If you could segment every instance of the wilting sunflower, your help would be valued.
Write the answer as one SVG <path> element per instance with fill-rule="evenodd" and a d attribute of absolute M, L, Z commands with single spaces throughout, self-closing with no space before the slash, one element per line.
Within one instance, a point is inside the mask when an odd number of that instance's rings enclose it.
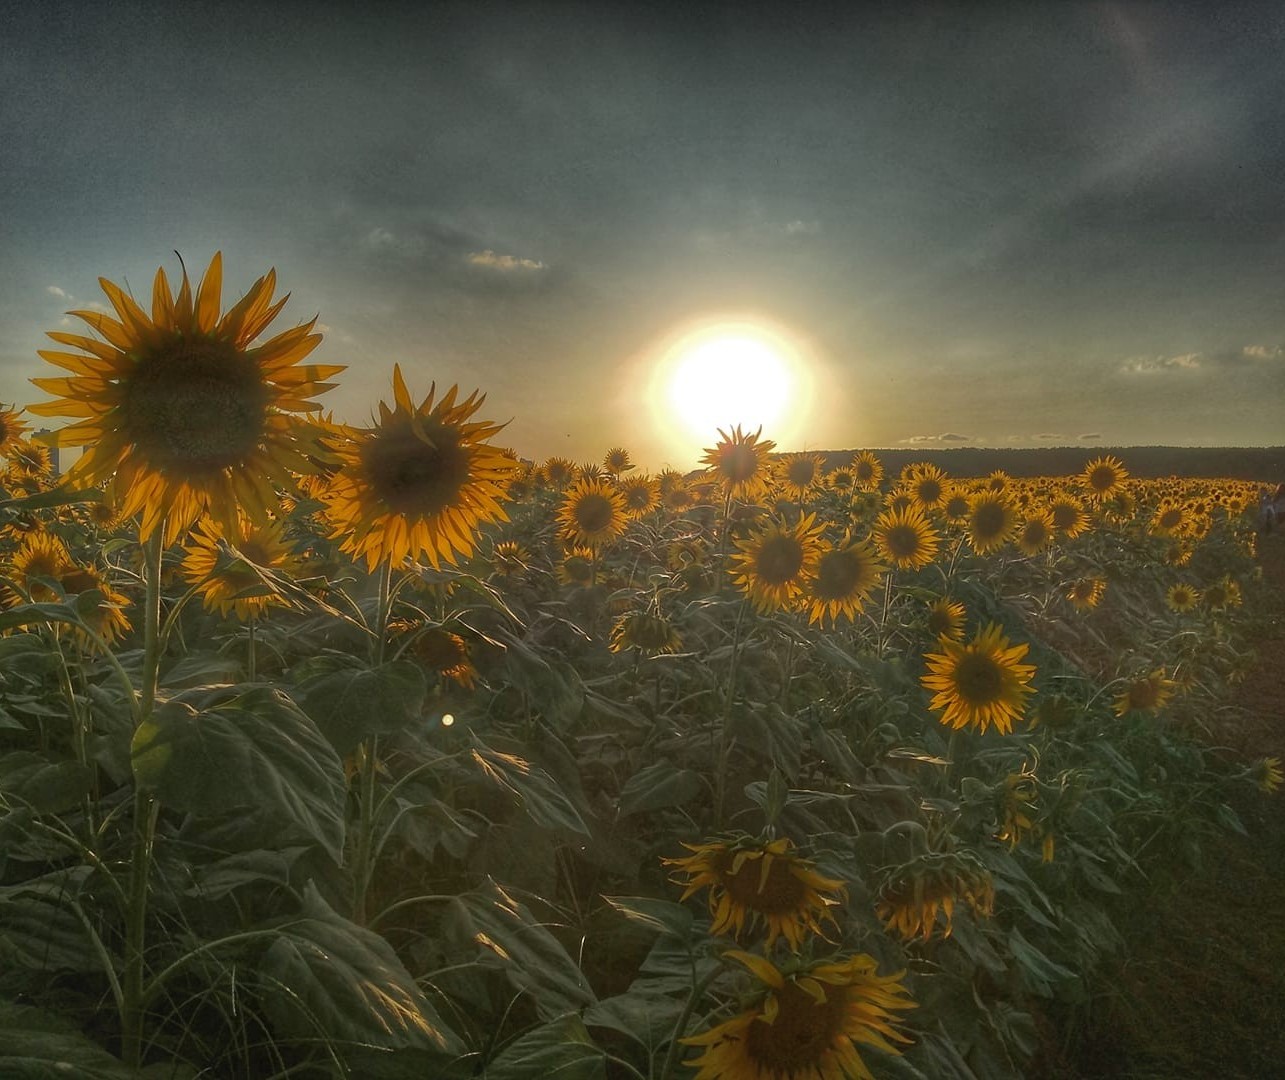
<path fill-rule="evenodd" d="M 702 888 L 709 888 L 708 901 L 713 933 L 740 936 L 748 925 L 761 921 L 766 927 L 768 949 L 781 936 L 796 951 L 807 933 L 824 936 L 819 920 L 834 921 L 829 909 L 845 891 L 844 882 L 819 875 L 809 860 L 791 853 L 792 843 L 787 837 L 769 841 L 745 838 L 733 843 L 715 841 L 697 845 L 684 844 L 694 855 L 661 861 L 687 874 L 686 880 L 674 882 L 685 887 L 683 902 Z"/>
<path fill-rule="evenodd" d="M 596 550 L 618 537 L 625 529 L 627 521 L 624 499 L 615 486 L 603 480 L 581 478 L 568 490 L 558 515 L 563 535 L 571 539 L 576 545 Z"/>
<path fill-rule="evenodd" d="M 939 638 L 943 653 L 925 654 L 928 672 L 921 677 L 922 686 L 935 693 L 929 707 L 942 712 L 941 721 L 956 729 L 972 726 L 982 733 L 991 727 L 1006 735 L 1011 729 L 1012 723 L 1022 717 L 1026 697 L 1034 691 L 1029 684 L 1036 671 L 1034 666 L 1020 662 L 1029 650 L 1028 644 L 1010 645 L 998 623 L 983 628 L 968 645 Z"/>
<path fill-rule="evenodd" d="M 785 456 L 776 462 L 775 469 L 777 481 L 787 497 L 799 501 L 805 501 L 821 482 L 823 459 L 821 455 L 812 453 L 797 453 Z"/>
<path fill-rule="evenodd" d="M 1122 462 L 1113 456 L 1105 456 L 1089 461 L 1080 477 L 1091 498 L 1098 500 L 1103 500 L 1115 494 L 1122 483 L 1129 475 Z"/>
<path fill-rule="evenodd" d="M 284 597 L 271 580 L 277 576 L 295 577 L 302 571 L 302 561 L 284 537 L 284 521 L 274 521 L 258 524 L 242 515 L 235 532 L 230 533 L 218 523 L 207 517 L 192 530 L 181 570 L 188 583 L 197 587 L 206 608 L 226 617 L 230 614 L 243 621 L 260 616 L 272 605 L 285 603 Z"/>
<path fill-rule="evenodd" d="M 0 458 L 7 457 L 12 446 L 16 441 L 22 438 L 24 433 L 28 428 L 26 422 L 20 419 L 22 409 L 10 408 L 0 405 Z"/>
<path fill-rule="evenodd" d="M 705 449 L 705 455 L 701 460 L 710 475 L 720 482 L 730 497 L 744 499 L 755 497 L 763 491 L 769 478 L 768 455 L 776 446 L 772 440 L 760 440 L 761 427 L 755 433 L 745 433 L 738 424 L 730 433 L 717 429 L 721 438 L 714 447 Z"/>
<path fill-rule="evenodd" d="M 1254 768 L 1255 780 L 1260 790 L 1267 794 L 1274 794 L 1285 780 L 1285 772 L 1282 771 L 1280 759 L 1275 757 L 1267 757 L 1260 760 Z"/>
<path fill-rule="evenodd" d="M 1228 576 L 1211 583 L 1203 592 L 1203 602 L 1206 607 L 1212 610 L 1223 610 L 1229 607 L 1239 606 L 1242 602 L 1240 585 Z"/>
<path fill-rule="evenodd" d="M 878 975 L 876 960 L 864 953 L 831 963 L 817 962 L 799 964 L 795 970 L 780 969 L 764 958 L 732 949 L 727 955 L 748 967 L 762 986 L 751 1007 L 708 1031 L 681 1040 L 683 1044 L 703 1048 L 703 1053 L 686 1064 L 700 1070 L 693 1080 L 841 1080 L 845 1078 L 873 1078 L 856 1047 L 869 1045 L 894 1056 L 902 1052 L 888 1040 L 907 1044 L 910 1040 L 893 1026 L 899 1019 L 895 1013 L 917 1007 L 900 981 L 905 974 Z"/>
<path fill-rule="evenodd" d="M 817 562 L 814 574 L 807 583 L 805 599 L 809 612 L 809 623 L 836 621 L 840 618 L 852 619 L 869 598 L 871 591 L 879 585 L 888 570 L 869 541 L 856 541 L 846 536 L 838 545 L 824 548 Z"/>
<path fill-rule="evenodd" d="M 756 532 L 746 539 L 735 541 L 739 552 L 733 555 L 731 571 L 735 581 L 758 611 L 767 612 L 793 607 L 802 595 L 805 582 L 814 575 L 821 555 L 821 534 L 824 526 L 815 524 L 815 515 L 805 515 L 792 526 L 780 524 Z"/>
<path fill-rule="evenodd" d="M 943 939 L 952 933 L 954 908 L 958 901 L 963 901 L 980 917 L 992 916 L 995 896 L 991 875 L 975 856 L 945 852 L 927 854 L 891 871 L 879 890 L 876 913 L 888 929 L 895 932 L 905 941 L 930 940 L 941 921 Z"/>
<path fill-rule="evenodd" d="M 312 332 L 316 319 L 251 347 L 284 306 L 285 298 L 274 302 L 275 271 L 257 280 L 241 300 L 221 316 L 222 260 L 216 252 L 194 296 L 185 269 L 177 299 L 162 268 L 155 275 L 150 316 L 127 294 L 106 279 L 99 280 L 118 318 L 94 310 L 75 311 L 103 340 L 54 331 L 47 336 L 80 352 L 40 350 L 41 357 L 73 373 L 68 377 L 31 380 L 59 399 L 29 407 L 37 416 L 73 416 L 77 421 L 47 437 L 55 445 L 87 447 L 66 477 L 74 487 L 114 484 L 124 515 L 142 514 L 140 536 L 145 540 L 166 519 L 165 540 L 171 544 L 206 511 L 234 526 L 237 505 L 259 521 L 278 503 L 273 483 L 291 489 L 291 474 L 312 472 L 310 433 L 288 414 L 320 409 L 310 398 L 334 385 L 323 381 L 343 370 L 342 365 L 299 365 L 322 339 Z"/>
<path fill-rule="evenodd" d="M 877 490 L 883 477 L 883 465 L 875 455 L 869 451 L 859 451 L 853 458 L 849 467 L 857 487 L 866 491 L 872 491 Z"/>
<path fill-rule="evenodd" d="M 640 611 L 633 611 L 622 614 L 615 620 L 610 634 L 609 647 L 610 651 L 619 653 L 631 648 L 648 657 L 678 652 L 682 645 L 681 638 L 669 620 L 661 615 Z"/>
<path fill-rule="evenodd" d="M 1166 601 L 1168 606 L 1172 611 L 1180 613 L 1188 612 L 1196 608 L 1200 600 L 1200 593 L 1193 586 L 1183 583 L 1179 583 L 1170 587 L 1166 595 Z"/>
<path fill-rule="evenodd" d="M 336 447 L 342 466 L 325 493 L 326 513 L 342 550 L 357 558 L 364 557 L 370 570 L 387 561 L 395 566 L 423 555 L 435 569 L 444 560 L 452 565 L 473 553 L 482 524 L 509 520 L 500 502 L 516 462 L 487 441 L 504 426 L 470 419 L 486 400 L 476 392 L 459 402 L 455 385 L 435 405 L 435 383 L 419 407 L 414 404 L 399 369 L 395 364 L 393 378 L 395 409 L 380 401 L 378 423 L 369 429 L 358 429 Z"/>
<path fill-rule="evenodd" d="M 389 625 L 390 632 L 409 636 L 404 652 L 415 658 L 426 669 L 456 683 L 466 689 L 474 689 L 478 673 L 471 660 L 469 646 L 463 637 L 446 629 L 419 621 L 399 620 Z"/>
<path fill-rule="evenodd" d="M 1095 608 L 1100 602 L 1105 592 L 1107 583 L 1104 578 L 1094 575 L 1078 578 L 1067 588 L 1066 597 L 1077 610 L 1086 611 Z"/>
<path fill-rule="evenodd" d="M 1002 492 L 990 490 L 974 496 L 970 502 L 969 513 L 965 525 L 970 546 L 978 555 L 985 555 L 998 550 L 1010 539 L 1017 527 L 1017 517 L 1009 501 Z"/>
<path fill-rule="evenodd" d="M 940 544 L 940 536 L 921 510 L 911 506 L 886 510 L 875 520 L 874 537 L 879 550 L 888 561 L 898 568 L 907 569 L 916 569 L 929 565 L 937 554 Z"/>
<path fill-rule="evenodd" d="M 1115 699 L 1114 708 L 1117 715 L 1122 717 L 1132 711 L 1156 712 L 1172 697 L 1176 687 L 1173 681 L 1165 677 L 1163 668 L 1157 668 L 1149 674 L 1132 680 Z"/>
<path fill-rule="evenodd" d="M 966 609 L 964 603 L 945 597 L 941 597 L 930 605 L 928 613 L 927 624 L 929 632 L 936 638 L 958 641 L 963 640 L 966 616 Z"/>
<path fill-rule="evenodd" d="M 1053 861 L 1055 845 L 1054 835 L 1031 816 L 1038 813 L 1039 783 L 1038 778 L 1028 765 L 1019 772 L 1009 773 L 998 788 L 999 829 L 995 837 L 1002 842 L 1007 842 L 1011 851 L 1028 835 L 1041 840 L 1042 861 L 1048 863 Z"/>
<path fill-rule="evenodd" d="M 1050 547 L 1054 539 L 1054 530 L 1052 516 L 1047 510 L 1037 509 L 1030 511 L 1018 530 L 1015 539 L 1016 546 L 1025 555 L 1034 556 Z"/>
<path fill-rule="evenodd" d="M 660 485 L 657 479 L 644 475 L 639 475 L 620 480 L 618 487 L 624 506 L 625 515 L 632 520 L 639 520 L 658 508 L 661 503 Z"/>

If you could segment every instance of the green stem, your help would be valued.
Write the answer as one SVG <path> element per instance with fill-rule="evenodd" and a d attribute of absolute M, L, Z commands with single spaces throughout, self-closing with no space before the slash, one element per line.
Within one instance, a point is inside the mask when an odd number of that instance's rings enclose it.
<path fill-rule="evenodd" d="M 711 972 L 694 984 L 676 1022 L 668 1051 L 659 1075 L 659 1080 L 670 1080 L 681 1051 L 681 1039 L 695 1007 L 706 991 L 723 971 L 720 967 L 715 967 Z"/>
<path fill-rule="evenodd" d="M 247 633 L 248 637 L 247 648 L 247 681 L 255 683 L 257 674 L 256 667 L 256 617 L 251 613 L 247 623 Z"/>
<path fill-rule="evenodd" d="M 727 756 L 727 728 L 737 680 L 741 630 L 748 601 L 741 600 L 733 633 L 727 685 L 719 724 L 714 765 L 716 782 L 715 821 L 719 828 L 722 824 L 726 788 Z"/>

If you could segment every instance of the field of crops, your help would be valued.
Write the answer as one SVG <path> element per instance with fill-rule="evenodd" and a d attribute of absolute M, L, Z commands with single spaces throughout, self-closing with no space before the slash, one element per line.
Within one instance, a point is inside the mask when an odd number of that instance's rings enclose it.
<path fill-rule="evenodd" d="M 215 264 L 196 290 L 158 277 L 149 311 L 106 282 L 115 313 L 83 312 L 95 335 L 50 334 L 63 350 L 41 354 L 70 374 L 34 380 L 54 398 L 30 411 L 75 421 L 56 438 L 86 451 L 62 483 L 17 409 L 0 413 L 0 1075 L 43 1078 L 63 1063 L 78 1076 L 741 1080 L 1018 1077 L 1036 1050 L 1047 1004 L 1087 1002 L 1095 969 L 1121 945 L 1119 925 L 1164 879 L 1195 863 L 1202 843 L 1239 823 L 1228 801 L 1282 782 L 1278 761 L 1240 761 L 1198 738 L 1254 662 L 1256 486 L 1239 480 L 1133 480 L 1126 461 L 1100 456 L 1073 476 L 953 478 L 924 463 L 887 476 L 874 452 L 825 472 L 819 455 L 775 453 L 769 432 L 716 431 L 698 471 L 644 476 L 621 447 L 592 464 L 528 460 L 504 447 L 479 395 L 427 392 L 400 372 L 368 429 L 319 419 L 314 401 L 340 369 L 303 362 L 319 340 L 310 323 L 257 343 L 279 309 L 270 275 L 222 314 Z"/>

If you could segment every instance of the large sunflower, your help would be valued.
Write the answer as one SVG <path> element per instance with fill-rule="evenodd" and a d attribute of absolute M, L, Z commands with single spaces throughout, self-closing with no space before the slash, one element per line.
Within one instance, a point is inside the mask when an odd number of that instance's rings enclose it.
<path fill-rule="evenodd" d="M 856 486 L 865 491 L 873 491 L 878 489 L 884 473 L 882 464 L 874 454 L 866 449 L 855 454 L 849 467 L 855 481 Z"/>
<path fill-rule="evenodd" d="M 732 572 L 736 583 L 746 594 L 757 611 L 768 612 L 793 607 L 803 593 L 805 582 L 814 575 L 821 555 L 821 534 L 823 527 L 815 524 L 815 515 L 805 515 L 792 526 L 774 525 L 736 542 L 739 552 L 733 556 Z"/>
<path fill-rule="evenodd" d="M 921 510 L 912 506 L 891 510 L 885 510 L 877 519 L 874 528 L 875 541 L 882 554 L 896 567 L 916 569 L 929 565 L 936 556 L 940 543 L 940 536 Z"/>
<path fill-rule="evenodd" d="M 858 1051 L 858 1045 L 871 1046 L 894 1056 L 902 1052 L 888 1040 L 904 1043 L 911 1041 L 894 1026 L 899 1019 L 895 1013 L 917 1007 L 900 981 L 905 974 L 879 975 L 875 959 L 864 953 L 831 963 L 817 962 L 799 965 L 796 971 L 782 970 L 763 958 L 733 949 L 727 954 L 746 966 L 762 984 L 752 1006 L 709 1031 L 681 1040 L 684 1044 L 703 1048 L 703 1053 L 686 1064 L 700 1070 L 693 1080 L 872 1080 L 872 1075 Z"/>
<path fill-rule="evenodd" d="M 1103 500 L 1117 493 L 1123 481 L 1129 475 L 1122 462 L 1113 456 L 1109 455 L 1092 460 L 1086 465 L 1081 478 L 1091 498 L 1098 500 Z"/>
<path fill-rule="evenodd" d="M 1068 539 L 1072 539 L 1087 530 L 1090 524 L 1090 520 L 1079 500 L 1067 493 L 1059 493 L 1049 502 L 1048 507 L 1056 532 Z"/>
<path fill-rule="evenodd" d="M 354 429 L 350 437 L 336 444 L 342 467 L 325 493 L 327 516 L 333 526 L 332 538 L 341 538 L 341 549 L 357 558 L 364 557 L 371 571 L 383 562 L 399 563 L 423 555 L 434 568 L 470 555 L 476 546 L 480 525 L 508 519 L 502 504 L 506 482 L 518 463 L 487 441 L 504 426 L 470 419 L 486 400 L 476 392 L 459 402 L 455 385 L 434 405 L 435 383 L 419 407 L 411 399 L 398 365 L 393 374 L 395 409 L 379 402 L 379 422 L 369 429 Z"/>
<path fill-rule="evenodd" d="M 871 592 L 883 579 L 888 569 L 869 541 L 854 541 L 846 536 L 839 545 L 825 548 L 817 562 L 815 573 L 808 583 L 806 594 L 810 623 L 838 620 L 844 618 L 851 620 L 869 598 Z"/>
<path fill-rule="evenodd" d="M 813 453 L 798 453 L 785 456 L 777 461 L 775 467 L 777 481 L 784 493 L 790 498 L 800 502 L 805 501 L 821 482 L 823 459 L 821 455 Z"/>
<path fill-rule="evenodd" d="M 748 923 L 763 922 L 766 927 L 768 949 L 780 936 L 797 951 L 807 933 L 822 935 L 820 920 L 834 921 L 828 909 L 840 901 L 833 894 L 844 894 L 844 882 L 819 875 L 809 860 L 791 853 L 792 844 L 786 837 L 768 841 L 746 839 L 733 843 L 716 841 L 698 845 L 684 844 L 694 855 L 662 861 L 685 873 L 683 901 L 704 887 L 709 889 L 708 901 L 713 933 L 740 936 Z"/>
<path fill-rule="evenodd" d="M 956 729 L 971 726 L 982 733 L 992 726 L 1005 735 L 1022 715 L 1026 697 L 1034 691 L 1029 685 L 1036 668 L 1020 662 L 1030 647 L 1025 644 L 1011 646 L 998 624 L 989 624 L 967 645 L 939 637 L 943 652 L 925 655 L 928 672 L 921 677 L 922 686 L 935 693 L 929 707 L 942 712 L 941 721 Z"/>
<path fill-rule="evenodd" d="M 1017 517 L 1009 501 L 1001 491 L 986 490 L 972 498 L 966 523 L 966 527 L 969 544 L 978 555 L 985 555 L 998 550 L 1010 539 L 1017 527 Z"/>
<path fill-rule="evenodd" d="M 156 271 L 150 316 L 118 285 L 99 279 L 118 317 L 91 310 L 74 311 L 101 339 L 50 331 L 50 339 L 81 352 L 40 350 L 41 357 L 73 373 L 70 377 L 32 379 L 33 383 L 59 399 L 28 407 L 39 416 L 71 416 L 77 421 L 47 437 L 54 445 L 87 447 L 66 477 L 74 486 L 114 484 L 124 515 L 142 514 L 140 536 L 145 540 L 166 520 L 165 541 L 171 544 L 206 511 L 234 526 L 237 505 L 260 521 L 277 502 L 274 484 L 292 488 L 291 474 L 315 471 L 309 457 L 311 431 L 288 414 L 320 409 L 310 398 L 334 385 L 323 381 L 343 370 L 343 366 L 298 364 L 322 341 L 312 330 L 316 319 L 251 347 L 284 306 L 286 297 L 274 301 L 275 270 L 257 280 L 240 300 L 221 316 L 222 256 L 216 252 L 194 296 L 185 269 L 176 298 L 163 269 Z"/>
<path fill-rule="evenodd" d="M 242 516 L 234 533 L 207 518 L 194 528 L 187 544 L 182 569 L 184 578 L 199 591 L 206 608 L 226 617 L 230 614 L 242 622 L 260 616 L 272 605 L 286 602 L 272 581 L 274 575 L 298 576 L 302 571 L 303 561 L 284 538 L 284 522 L 279 520 L 258 524 Z"/>
<path fill-rule="evenodd" d="M 775 443 L 769 439 L 760 441 L 761 429 L 753 433 L 745 433 L 738 424 L 730 433 L 717 429 L 721 438 L 714 447 L 706 449 L 701 463 L 707 466 L 707 473 L 722 483 L 729 496 L 737 498 L 751 498 L 761 493 L 769 478 L 768 454 L 774 449 Z"/>
<path fill-rule="evenodd" d="M 638 475 L 621 479 L 618 486 L 624 505 L 625 515 L 632 520 L 640 520 L 661 506 L 661 494 L 659 480 L 646 475 Z"/>
<path fill-rule="evenodd" d="M 614 485 L 604 480 L 581 478 L 568 491 L 558 515 L 563 534 L 577 545 L 596 550 L 618 537 L 625 529 L 628 520 L 625 499 Z"/>
<path fill-rule="evenodd" d="M 943 471 L 930 463 L 921 463 L 913 467 L 913 472 L 907 478 L 904 486 L 912 496 L 916 505 L 925 511 L 935 509 L 943 504 L 949 493 L 949 484 Z"/>

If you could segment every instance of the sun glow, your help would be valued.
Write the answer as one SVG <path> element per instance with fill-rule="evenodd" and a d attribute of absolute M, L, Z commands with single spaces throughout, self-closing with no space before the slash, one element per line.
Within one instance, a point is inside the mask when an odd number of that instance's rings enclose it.
<path fill-rule="evenodd" d="M 673 449 L 688 454 L 713 442 L 719 428 L 728 430 L 737 425 L 749 431 L 762 427 L 764 436 L 782 444 L 796 440 L 805 430 L 812 396 L 812 377 L 802 344 L 785 330 L 757 319 L 719 319 L 688 326 L 666 339 L 654 353 L 649 396 L 655 421 Z"/>

